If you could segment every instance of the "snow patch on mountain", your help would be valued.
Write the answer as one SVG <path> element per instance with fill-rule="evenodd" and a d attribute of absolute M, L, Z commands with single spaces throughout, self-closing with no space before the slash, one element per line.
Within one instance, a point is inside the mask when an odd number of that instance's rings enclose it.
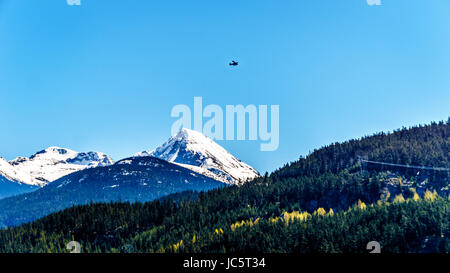
<path fill-rule="evenodd" d="M 160 147 L 153 151 L 145 151 L 135 154 L 135 157 L 148 156 L 152 156 L 174 163 L 198 173 L 228 184 L 236 184 L 241 185 L 247 181 L 259 176 L 258 172 L 250 166 L 238 159 L 232 155 L 222 147 L 209 138 L 199 132 L 183 128 Z"/>
<path fill-rule="evenodd" d="M 5 170 L 14 171 L 16 175 L 11 177 L 16 181 L 22 182 L 26 184 L 43 186 L 60 178 L 71 173 L 88 168 L 103 166 L 108 166 L 114 163 L 110 157 L 100 152 L 82 152 L 80 153 L 69 149 L 57 147 L 50 147 L 29 157 L 19 157 L 7 163 L 13 168 L 8 167 L 5 163 L 0 161 L 0 171 Z"/>
<path fill-rule="evenodd" d="M 30 174 L 17 169 L 7 161 L 4 158 L 0 157 L 0 175 L 4 177 L 8 180 L 16 182 L 31 181 L 32 179 L 31 175 Z"/>

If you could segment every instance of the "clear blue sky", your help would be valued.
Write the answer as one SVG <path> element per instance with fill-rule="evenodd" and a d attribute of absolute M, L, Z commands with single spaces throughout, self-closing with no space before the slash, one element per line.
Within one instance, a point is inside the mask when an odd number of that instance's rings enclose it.
<path fill-rule="evenodd" d="M 446 0 L 382 0 L 382 6 L 368 6 L 365 0 L 311 0 L 307 1 L 225 0 L 157 0 L 82 0 L 82 6 L 68 6 L 65 0 L 0 0 L 0 156 L 10 159 L 20 155 L 28 156 L 48 146 L 61 146 L 81 151 L 96 150 L 110 154 L 116 160 L 145 149 L 152 149 L 168 139 L 174 119 L 170 117 L 171 108 L 177 104 L 193 105 L 193 96 L 202 96 L 205 104 L 256 104 L 280 104 L 280 146 L 276 152 L 260 152 L 258 141 L 219 141 L 225 148 L 260 171 L 271 171 L 323 145 L 401 127 L 447 119 L 450 113 L 450 2 Z M 240 67 L 231 68 L 227 65 L 232 58 L 240 61 Z"/>

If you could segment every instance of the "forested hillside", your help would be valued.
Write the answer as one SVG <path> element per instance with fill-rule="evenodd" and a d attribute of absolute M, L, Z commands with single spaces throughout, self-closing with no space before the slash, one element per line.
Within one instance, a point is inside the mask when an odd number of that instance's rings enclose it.
<path fill-rule="evenodd" d="M 302 175 L 315 175 L 327 172 L 331 172 L 335 173 L 352 166 L 358 163 L 358 157 L 364 157 L 374 161 L 377 161 L 409 165 L 418 165 L 449 168 L 450 164 L 450 119 L 446 122 L 432 123 L 429 125 L 417 126 L 410 128 L 403 128 L 390 133 L 381 133 L 355 140 L 351 140 L 341 143 L 335 143 L 313 151 L 311 154 L 287 165 L 275 172 L 275 174 L 281 177 L 297 176 Z M 410 170 L 410 173 L 414 173 L 418 170 Z"/>
<path fill-rule="evenodd" d="M 383 252 L 449 252 L 449 235 L 450 203 L 448 193 L 448 171 L 427 171 L 385 166 L 362 167 L 356 156 L 361 155 L 370 160 L 420 166 L 450 167 L 450 122 L 446 121 L 397 131 L 391 134 L 378 134 L 374 136 L 325 147 L 272 173 L 239 187 L 235 186 L 198 193 L 188 192 L 148 203 L 119 203 L 95 204 L 73 207 L 21 226 L 0 231 L 0 252 L 66 252 L 64 244 L 73 240 L 80 241 L 83 252 L 278 252 L 299 253 L 334 252 L 353 253 L 366 252 L 366 243 L 374 240 L 380 242 Z"/>
<path fill-rule="evenodd" d="M 39 187 L 30 185 L 18 183 L 10 181 L 2 176 L 0 174 L 0 199 L 2 199 L 11 196 L 29 192 L 36 190 Z"/>

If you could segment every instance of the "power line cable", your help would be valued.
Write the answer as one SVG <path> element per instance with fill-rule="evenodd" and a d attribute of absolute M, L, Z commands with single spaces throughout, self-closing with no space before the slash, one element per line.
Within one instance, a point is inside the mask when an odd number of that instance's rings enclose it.
<path fill-rule="evenodd" d="M 369 163 L 376 164 L 391 166 L 403 167 L 407 168 L 420 169 L 428 170 L 443 171 L 450 171 L 450 168 L 438 167 L 421 166 L 409 165 L 400 164 L 390 163 L 375 161 L 368 160 L 362 159 L 360 157 L 360 161 L 363 162 Z"/>

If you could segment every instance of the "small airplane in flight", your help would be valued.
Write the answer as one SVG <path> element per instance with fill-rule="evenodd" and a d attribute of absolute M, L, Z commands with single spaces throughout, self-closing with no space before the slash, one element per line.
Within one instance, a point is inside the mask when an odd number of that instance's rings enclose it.
<path fill-rule="evenodd" d="M 228 64 L 231 66 L 237 66 L 238 64 L 239 63 L 233 60 L 232 61 L 232 62 Z"/>

